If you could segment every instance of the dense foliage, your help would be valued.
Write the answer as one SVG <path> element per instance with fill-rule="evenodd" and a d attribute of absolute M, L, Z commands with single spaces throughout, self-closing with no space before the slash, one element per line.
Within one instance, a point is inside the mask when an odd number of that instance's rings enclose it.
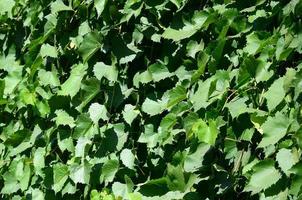
<path fill-rule="evenodd" d="M 302 89 L 302 21 L 302 0 L 294 0 L 120 0 L 0 0 L 0 199 L 85 199 L 102 200 L 127 199 L 131 200 L 158 199 L 166 200 L 179 199 L 191 200 L 210 199 L 301 199 L 302 173 L 301 149 L 302 145 L 301 111 Z"/>

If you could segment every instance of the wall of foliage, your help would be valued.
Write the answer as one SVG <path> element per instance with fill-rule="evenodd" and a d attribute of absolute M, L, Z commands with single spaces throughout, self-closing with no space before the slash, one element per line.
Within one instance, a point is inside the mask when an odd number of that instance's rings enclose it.
<path fill-rule="evenodd" d="M 53 199 L 130 200 L 150 200 L 249 199 L 292 200 L 301 199 L 302 173 L 301 151 L 302 145 L 301 113 L 302 89 L 302 0 L 86 0 L 0 0 L 0 198 L 18 200 L 22 199 L 45 200 Z"/>

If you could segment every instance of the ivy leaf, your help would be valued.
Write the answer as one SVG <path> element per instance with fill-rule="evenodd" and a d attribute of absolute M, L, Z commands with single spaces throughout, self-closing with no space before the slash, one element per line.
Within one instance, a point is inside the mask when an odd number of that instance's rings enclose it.
<path fill-rule="evenodd" d="M 275 183 L 281 178 L 281 174 L 280 173 L 274 166 L 274 162 L 270 160 L 266 160 L 257 164 L 253 167 L 253 171 L 252 175 L 249 180 L 249 182 L 245 188 L 243 189 L 246 191 L 250 191 L 254 194 L 255 194 L 268 188 Z"/>
<path fill-rule="evenodd" d="M 287 131 L 288 128 L 290 124 L 290 120 L 285 115 L 278 111 L 274 117 L 269 116 L 262 126 L 261 127 L 263 131 L 263 137 L 261 141 L 258 146 L 259 147 L 265 147 L 269 145 L 272 145 L 276 143 L 286 135 Z"/>

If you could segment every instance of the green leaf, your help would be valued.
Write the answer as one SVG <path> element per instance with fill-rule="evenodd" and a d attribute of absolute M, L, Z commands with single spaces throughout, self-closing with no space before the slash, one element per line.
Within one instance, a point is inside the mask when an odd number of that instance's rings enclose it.
<path fill-rule="evenodd" d="M 186 99 L 186 94 L 187 96 L 186 89 L 186 88 L 180 85 L 177 86 L 171 90 L 170 89 L 169 96 L 169 100 L 167 106 L 167 107 L 171 107 Z"/>
<path fill-rule="evenodd" d="M 102 48 L 102 36 L 97 32 L 90 32 L 84 36 L 83 40 L 79 48 L 79 52 L 83 59 L 83 62 L 86 63 L 98 50 Z"/>
<path fill-rule="evenodd" d="M 184 170 L 187 172 L 194 172 L 198 170 L 203 166 L 203 161 L 205 161 L 204 157 L 206 153 L 210 150 L 211 146 L 209 144 L 203 143 L 201 144 L 199 144 L 195 152 L 190 152 L 186 157 L 184 163 Z"/>
<path fill-rule="evenodd" d="M 159 81 L 169 77 L 172 75 L 167 68 L 167 67 L 162 64 L 158 63 L 155 63 L 153 64 L 148 67 L 148 71 L 150 72 L 152 76 L 152 80 L 155 82 L 159 82 Z"/>
<path fill-rule="evenodd" d="M 55 47 L 48 44 L 44 44 L 41 46 L 40 53 L 43 58 L 48 56 L 53 58 L 57 58 L 58 56 L 58 55 L 57 51 Z"/>
<path fill-rule="evenodd" d="M 104 77 L 110 81 L 115 82 L 117 81 L 118 75 L 118 71 L 116 67 L 115 66 L 107 65 L 102 62 L 99 62 L 95 64 L 93 69 L 94 73 L 94 74 L 98 80 L 100 80 Z"/>
<path fill-rule="evenodd" d="M 18 185 L 18 181 L 16 177 L 13 172 L 6 171 L 8 172 L 5 172 L 2 176 L 4 180 L 4 186 L 1 190 L 1 193 L 4 194 L 11 194 L 17 192 L 20 188 L 19 183 Z"/>
<path fill-rule="evenodd" d="M 89 114 L 83 114 L 79 115 L 75 123 L 76 124 L 73 135 L 73 138 L 77 139 L 82 136 L 85 137 L 90 138 L 94 136 L 97 132 L 97 128 L 95 127 L 93 122 L 89 116 L 87 115 Z"/>
<path fill-rule="evenodd" d="M 186 55 L 193 58 L 194 60 L 196 53 L 197 53 L 203 50 L 204 48 L 204 41 L 203 43 L 202 39 L 200 43 L 196 43 L 198 42 L 194 40 L 190 40 L 187 45 L 186 47 L 187 53 Z"/>
<path fill-rule="evenodd" d="M 253 167 L 253 172 L 250 178 L 248 183 L 244 189 L 246 191 L 251 191 L 253 195 L 268 188 L 278 181 L 281 177 L 281 175 L 279 171 L 274 167 L 274 162 L 269 160 L 265 161 L 263 161 L 257 164 Z"/>
<path fill-rule="evenodd" d="M 199 80 L 200 76 L 204 74 L 206 67 L 207 64 L 210 58 L 210 57 L 207 53 L 203 52 L 201 52 L 198 54 L 197 63 L 198 69 L 195 71 L 193 75 L 192 74 L 191 82 L 194 83 Z"/>
<path fill-rule="evenodd" d="M 153 116 L 161 113 L 166 107 L 166 103 L 162 101 L 154 101 L 148 98 L 147 98 L 142 105 L 142 111 L 150 115 L 151 116 Z"/>
<path fill-rule="evenodd" d="M 60 163 L 59 163 L 53 166 L 53 179 L 54 183 L 52 187 L 52 188 L 56 193 L 60 191 L 63 187 L 65 183 L 68 178 L 69 174 L 69 171 L 67 166 Z"/>
<path fill-rule="evenodd" d="M 273 145 L 275 144 L 286 135 L 287 131 L 288 128 L 290 124 L 290 120 L 285 115 L 280 112 L 279 112 L 273 117 L 269 116 L 262 126 L 261 127 L 263 131 L 263 137 L 261 141 L 258 146 L 259 147 L 265 147 L 269 145 Z"/>
<path fill-rule="evenodd" d="M 94 103 L 90 105 L 89 110 L 89 112 L 88 110 L 91 120 L 96 124 L 98 124 L 98 121 L 101 119 L 105 121 L 109 119 L 108 114 L 108 112 L 105 106 L 103 105 L 101 105 L 97 103 Z"/>
<path fill-rule="evenodd" d="M 53 13 L 57 13 L 63 11 L 68 11 L 72 10 L 72 8 L 68 6 L 65 5 L 62 0 L 56 0 L 55 2 L 51 3 L 51 12 Z"/>
<path fill-rule="evenodd" d="M 189 98 L 193 105 L 194 111 L 197 111 L 201 109 L 202 108 L 206 108 L 210 103 L 208 100 L 210 92 L 210 88 L 212 81 L 212 79 L 210 78 L 203 81 L 199 81 L 198 84 L 198 88 L 196 92 Z"/>
<path fill-rule="evenodd" d="M 133 85 L 137 88 L 139 88 L 139 83 L 141 83 L 145 84 L 150 82 L 154 79 L 152 79 L 152 75 L 150 71 L 147 70 L 147 71 L 140 73 L 139 72 L 135 74 L 135 75 L 133 79 Z"/>
<path fill-rule="evenodd" d="M 70 166 L 69 168 L 70 174 L 70 178 L 76 183 L 88 184 L 90 180 L 90 176 L 91 168 L 90 164 L 85 160 L 84 159 L 83 163 L 79 164 L 75 163 Z"/>
<path fill-rule="evenodd" d="M 83 64 L 80 64 L 73 66 L 69 77 L 61 86 L 61 90 L 57 93 L 60 95 L 69 95 L 70 97 L 74 97 L 79 91 L 81 86 L 81 82 L 86 73 L 88 66 Z"/>
<path fill-rule="evenodd" d="M 174 191 L 178 190 L 184 192 L 185 190 L 186 182 L 185 184 L 185 179 L 181 165 L 176 166 L 176 167 L 170 164 L 168 164 L 167 169 L 167 184 L 170 190 Z"/>
<path fill-rule="evenodd" d="M 299 156 L 297 152 L 291 151 L 292 150 L 281 148 L 276 155 L 276 159 L 278 163 L 278 164 L 284 173 L 289 174 L 289 172 L 288 170 L 292 168 L 299 160 Z"/>
<path fill-rule="evenodd" d="M 120 155 L 120 158 L 123 164 L 127 167 L 131 169 L 134 169 L 134 163 L 135 159 L 134 155 L 130 149 L 123 149 Z"/>
<path fill-rule="evenodd" d="M 192 18 L 192 23 L 184 21 L 184 26 L 178 29 L 175 29 L 171 27 L 167 28 L 162 35 L 162 37 L 167 39 L 171 39 L 174 41 L 179 41 L 192 36 L 193 35 L 199 30 L 201 29 L 207 20 L 209 16 L 208 13 L 204 12 L 196 12 Z"/>
<path fill-rule="evenodd" d="M 95 0 L 94 3 L 94 7 L 95 7 L 97 11 L 98 17 L 100 17 L 107 3 L 107 0 Z"/>
<path fill-rule="evenodd" d="M 141 143 L 146 143 L 149 148 L 155 147 L 158 142 L 158 136 L 159 138 L 158 134 L 154 133 L 154 128 L 152 124 L 147 124 L 149 125 L 145 125 L 145 130 L 143 134 L 142 133 L 138 139 L 138 142 Z"/>
<path fill-rule="evenodd" d="M 264 93 L 263 97 L 266 98 L 267 102 L 267 106 L 269 110 L 270 111 L 274 110 L 276 106 L 277 106 L 282 102 L 284 98 L 286 93 L 283 87 L 283 78 L 279 78 L 271 85 L 267 92 Z"/>
<path fill-rule="evenodd" d="M 60 81 L 59 80 L 56 72 L 54 71 L 45 71 L 44 69 L 40 69 L 38 73 L 39 80 L 41 85 L 47 86 L 48 85 L 53 86 L 55 87 L 60 85 Z"/>
<path fill-rule="evenodd" d="M 246 97 L 241 97 L 243 98 L 239 98 L 232 100 L 226 104 L 226 106 L 229 110 L 231 114 L 231 115 L 233 118 L 237 118 L 240 115 L 244 113 L 249 112 L 248 108 L 245 102 L 249 99 Z"/>
<path fill-rule="evenodd" d="M 115 175 L 119 168 L 119 161 L 117 160 L 108 160 L 102 167 L 100 179 L 101 184 L 103 182 L 105 182 L 105 185 L 110 182 L 112 182 L 115 176 Z"/>
<path fill-rule="evenodd" d="M 62 110 L 57 110 L 55 111 L 56 117 L 55 116 L 54 120 L 57 126 L 62 125 L 67 125 L 71 128 L 73 128 L 75 126 L 75 122 L 73 118 L 73 117 L 70 116 L 66 111 Z"/>
<path fill-rule="evenodd" d="M 94 98 L 95 98 L 100 91 L 100 86 L 99 81 L 95 78 L 90 78 L 90 79 L 83 81 L 82 85 L 81 86 L 82 91 L 81 94 L 82 94 L 80 99 L 81 101 L 80 105 L 79 105 L 75 108 L 80 112 L 82 112 L 82 109 Z"/>
<path fill-rule="evenodd" d="M 134 109 L 136 108 L 136 107 L 130 104 L 126 104 L 123 111 L 123 117 L 128 124 L 131 125 L 133 121 L 139 114 L 140 113 L 139 110 Z"/>
<path fill-rule="evenodd" d="M 38 172 L 43 168 L 45 167 L 45 158 L 44 158 L 46 154 L 45 148 L 44 148 L 38 147 L 40 148 L 37 148 L 34 154 L 33 164 L 36 170 L 36 172 Z"/>
<path fill-rule="evenodd" d="M 0 15 L 3 15 L 8 14 L 8 16 L 11 16 L 12 14 L 12 10 L 15 5 L 15 1 L 13 0 L 0 0 Z"/>
<path fill-rule="evenodd" d="M 215 121 L 211 120 L 209 121 L 209 125 L 207 125 L 207 123 L 201 119 L 199 119 L 193 124 L 192 129 L 192 131 L 198 139 L 200 142 L 204 142 L 209 144 L 214 145 L 218 134 L 218 131 L 217 126 Z"/>
<path fill-rule="evenodd" d="M 86 154 L 87 154 L 89 149 L 87 148 L 91 143 L 90 139 L 89 139 L 85 137 L 80 137 L 77 141 L 77 143 L 75 147 L 75 157 L 78 157 L 85 158 Z"/>

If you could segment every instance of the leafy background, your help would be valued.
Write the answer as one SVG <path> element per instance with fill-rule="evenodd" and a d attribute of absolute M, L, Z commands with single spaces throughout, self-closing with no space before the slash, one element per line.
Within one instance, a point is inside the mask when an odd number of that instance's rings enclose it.
<path fill-rule="evenodd" d="M 302 0 L 236 0 L 80 0 L 0 0 L 0 179 L 1 199 L 107 199 L 127 199 L 131 200 L 152 199 L 296 199 L 301 199 L 302 173 L 301 150 L 302 146 L 301 115 L 302 67 L 301 63 L 302 43 Z"/>

